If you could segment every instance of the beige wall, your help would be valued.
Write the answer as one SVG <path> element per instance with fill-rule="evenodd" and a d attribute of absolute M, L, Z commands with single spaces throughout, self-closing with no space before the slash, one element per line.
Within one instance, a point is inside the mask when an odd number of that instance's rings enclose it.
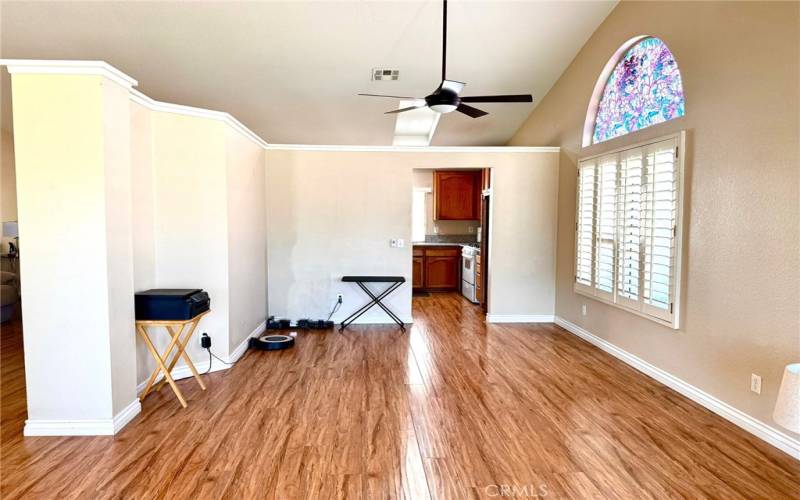
<path fill-rule="evenodd" d="M 476 230 L 479 225 L 479 221 L 450 221 L 442 220 L 438 221 L 434 220 L 434 203 L 433 192 L 426 194 L 426 235 L 471 235 L 476 238 Z M 413 188 L 433 189 L 433 175 L 434 169 L 413 169 Z"/>
<path fill-rule="evenodd" d="M 0 137 L 0 222 L 13 221 L 17 220 L 16 176 L 15 172 L 13 136 L 9 130 L 2 129 Z"/>
<path fill-rule="evenodd" d="M 411 226 L 411 194 L 414 168 L 459 168 L 492 167 L 495 186 L 492 241 L 493 254 L 502 258 L 490 258 L 490 313 L 500 315 L 553 315 L 554 303 L 557 170 L 558 154 L 551 152 L 517 153 L 448 153 L 295 151 L 271 150 L 267 152 L 269 291 L 269 314 L 294 318 L 307 317 L 326 317 L 338 291 L 345 294 L 344 306 L 334 319 L 342 319 L 364 302 L 363 292 L 340 282 L 341 276 L 348 274 L 375 274 L 411 276 L 411 246 L 391 248 L 388 240 L 398 237 L 410 242 Z M 407 321 L 411 315 L 411 288 L 407 285 L 391 296 L 392 310 Z M 371 311 L 364 316 L 365 322 L 387 320 L 383 312 Z"/>
<path fill-rule="evenodd" d="M 232 352 L 243 341 L 265 320 L 267 306 L 266 291 L 266 259 L 265 170 L 265 149 L 229 128 L 226 132 L 227 178 L 228 274 L 229 286 L 229 327 L 228 352 Z"/>
<path fill-rule="evenodd" d="M 219 356 L 228 356 L 229 305 L 225 125 L 218 121 L 164 112 L 152 112 L 151 121 L 155 225 L 155 288 L 203 288 L 211 297 L 211 313 L 201 320 L 197 334 L 206 330 L 212 339 L 212 348 Z M 195 338 L 186 349 L 193 360 L 207 361 L 207 355 Z"/>
<path fill-rule="evenodd" d="M 557 314 L 773 427 L 771 416 L 784 365 L 800 361 L 800 211 L 798 137 L 800 34 L 799 3 L 677 2 L 621 3 L 605 20 L 513 139 L 512 145 L 556 145 L 562 147 L 559 186 Z M 628 313 L 575 294 L 572 290 L 574 250 L 575 168 L 577 158 L 683 129 L 688 131 L 686 172 L 688 204 L 684 267 L 683 326 L 676 332 Z M 592 147 L 581 149 L 581 137 L 586 110 L 596 79 L 608 59 L 623 42 L 640 33 L 657 36 L 666 42 L 680 66 L 686 98 L 686 117 Z M 749 392 L 750 373 L 763 376 L 762 395 Z M 588 316 L 581 317 L 581 304 L 588 304 Z"/>
<path fill-rule="evenodd" d="M 134 244 L 134 285 L 136 291 L 154 288 L 204 288 L 211 297 L 211 313 L 200 322 L 197 333 L 206 332 L 212 337 L 212 351 L 225 360 L 264 321 L 266 314 L 266 239 L 264 197 L 264 150 L 222 122 L 211 118 L 151 110 L 137 103 L 131 102 L 131 147 Z M 140 383 L 145 381 L 154 367 L 154 362 L 140 339 L 137 343 L 137 376 Z M 186 349 L 194 363 L 207 368 L 208 355 L 194 337 Z M 154 343 L 162 350 L 170 338 L 162 331 L 153 335 Z"/>

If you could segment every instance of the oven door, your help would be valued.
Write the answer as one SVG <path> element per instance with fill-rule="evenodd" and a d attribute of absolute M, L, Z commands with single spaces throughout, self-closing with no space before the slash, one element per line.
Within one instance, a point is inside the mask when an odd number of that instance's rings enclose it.
<path fill-rule="evenodd" d="M 472 255 L 462 255 L 462 280 L 467 282 L 472 285 L 474 285 L 475 279 L 475 257 Z"/>

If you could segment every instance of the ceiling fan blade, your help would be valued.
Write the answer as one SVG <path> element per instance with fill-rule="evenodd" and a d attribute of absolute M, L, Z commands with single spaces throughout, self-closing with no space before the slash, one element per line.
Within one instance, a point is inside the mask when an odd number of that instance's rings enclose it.
<path fill-rule="evenodd" d="M 440 89 L 444 89 L 449 90 L 457 94 L 458 94 L 462 91 L 466 84 L 462 82 L 455 81 L 449 80 L 443 80 L 440 86 Z"/>
<path fill-rule="evenodd" d="M 468 105 L 460 103 L 456 110 L 473 118 L 478 118 L 489 114 L 486 112 Z"/>
<path fill-rule="evenodd" d="M 391 98 L 406 99 L 418 99 L 420 98 L 406 96 L 384 95 L 377 94 L 373 94 L 359 93 L 358 96 L 362 96 L 381 97 Z"/>
<path fill-rule="evenodd" d="M 518 102 L 533 102 L 532 96 L 528 94 L 522 95 L 504 95 L 482 96 L 469 96 L 461 97 L 461 102 L 483 103 L 498 102 L 505 102 L 509 103 Z"/>
<path fill-rule="evenodd" d="M 399 109 L 386 112 L 386 113 L 383 114 L 393 114 L 400 113 L 426 107 L 425 103 L 420 105 L 414 106 Z"/>

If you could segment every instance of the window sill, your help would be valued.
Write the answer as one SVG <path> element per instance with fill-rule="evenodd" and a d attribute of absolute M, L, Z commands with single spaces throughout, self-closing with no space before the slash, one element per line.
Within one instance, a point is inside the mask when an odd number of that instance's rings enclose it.
<path fill-rule="evenodd" d="M 679 326 L 677 322 L 677 317 L 673 317 L 672 321 L 661 319 L 663 318 L 658 318 L 607 299 L 593 294 L 587 291 L 580 284 L 574 284 L 573 289 L 576 294 L 589 298 L 610 306 L 649 320 L 674 330 L 678 330 Z"/>

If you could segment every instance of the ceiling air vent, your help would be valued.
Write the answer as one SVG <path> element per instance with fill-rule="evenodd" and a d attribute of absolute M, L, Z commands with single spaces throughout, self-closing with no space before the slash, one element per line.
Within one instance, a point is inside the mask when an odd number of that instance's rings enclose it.
<path fill-rule="evenodd" d="M 399 80 L 399 69 L 372 68 L 372 81 L 382 81 Z"/>

